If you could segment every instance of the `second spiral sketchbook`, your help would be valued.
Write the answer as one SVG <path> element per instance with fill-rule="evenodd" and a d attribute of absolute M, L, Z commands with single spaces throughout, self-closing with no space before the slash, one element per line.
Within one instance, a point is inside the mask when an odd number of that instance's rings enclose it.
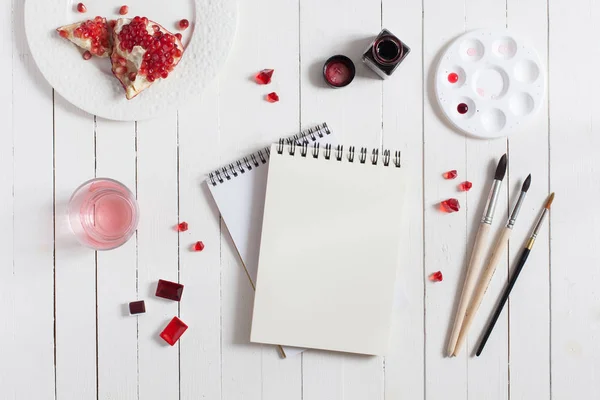
<path fill-rule="evenodd" d="M 400 165 L 400 154 L 384 151 L 326 146 L 286 144 L 282 141 L 271 148 L 259 259 L 257 283 L 250 341 L 364 354 L 385 355 L 388 346 L 397 266 L 405 176 Z"/>

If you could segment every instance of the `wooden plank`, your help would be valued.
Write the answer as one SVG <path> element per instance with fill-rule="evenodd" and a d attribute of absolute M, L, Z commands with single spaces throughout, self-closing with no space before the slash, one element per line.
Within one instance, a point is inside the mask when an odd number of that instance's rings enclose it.
<path fill-rule="evenodd" d="M 507 268 L 507 256 L 505 253 L 498 264 L 497 274 L 491 282 L 478 312 L 459 358 L 468 360 L 468 398 L 508 399 L 508 322 L 506 317 L 499 320 L 494 330 L 494 340 L 486 345 L 485 353 L 480 357 L 473 357 L 473 353 L 478 343 L 480 334 L 485 328 L 488 319 L 504 286 Z M 453 191 L 458 192 L 457 183 L 467 180 L 473 182 L 473 187 L 466 195 L 458 194 L 465 199 L 463 209 L 467 217 L 467 243 L 466 252 L 470 254 L 478 230 L 498 161 L 503 154 L 507 152 L 507 140 L 502 138 L 491 140 L 482 140 L 467 138 L 466 146 L 465 170 L 459 172 L 459 177 L 452 183 Z M 506 0 L 468 0 L 465 5 L 465 26 L 467 31 L 479 28 L 491 30 L 504 30 L 506 25 Z M 508 176 L 504 179 L 493 222 L 484 253 L 486 262 L 493 245 L 508 217 L 507 210 Z M 474 93 L 473 97 L 476 103 L 478 95 Z M 489 381 L 488 376 L 494 376 L 493 380 Z M 508 157 L 510 166 L 512 157 Z"/>
<path fill-rule="evenodd" d="M 397 290 L 400 297 L 405 296 L 407 300 L 400 303 L 394 313 L 394 322 L 388 355 L 385 359 L 385 399 L 425 399 L 424 362 L 424 323 L 423 220 L 423 109 L 422 8 L 421 2 L 384 0 L 382 6 L 383 26 L 395 34 L 411 48 L 411 52 L 395 75 L 383 84 L 383 148 L 402 150 L 402 166 L 410 180 L 405 197 L 404 211 Z"/>
<path fill-rule="evenodd" d="M 264 1 L 259 7 L 255 3 L 243 2 L 239 4 L 240 12 L 244 17 L 239 19 L 237 37 L 234 48 L 222 76 L 219 96 L 220 162 L 211 166 L 215 168 L 271 143 L 283 135 L 297 133 L 299 127 L 298 2 Z M 224 224 L 220 227 L 223 233 L 221 245 L 222 365 L 223 399 L 300 399 L 302 394 L 301 381 L 301 356 L 281 360 L 274 347 L 250 344 L 249 340 L 254 291 L 243 268 Z M 257 85 L 254 81 L 254 74 L 264 68 L 275 68 L 272 83 L 266 86 Z M 272 104 L 265 101 L 263 96 L 272 91 L 277 92 L 281 99 L 279 103 Z"/>
<path fill-rule="evenodd" d="M 171 347 L 158 336 L 173 317 L 179 314 L 179 303 L 155 297 L 156 287 L 159 279 L 177 282 L 179 278 L 178 259 L 178 235 L 175 229 L 178 222 L 177 176 L 177 116 L 174 112 L 155 119 L 137 123 L 137 163 L 138 201 L 141 215 L 138 231 L 138 291 L 140 298 L 147 298 L 147 314 L 138 319 L 139 371 L 139 398 L 173 398 L 179 395 L 179 345 Z M 185 289 L 182 300 L 186 299 Z"/>
<path fill-rule="evenodd" d="M 466 138 L 452 129 L 439 110 L 433 89 L 436 68 L 439 58 L 450 41 L 464 32 L 465 16 L 464 3 L 456 0 L 442 2 L 431 0 L 424 0 L 423 58 L 425 75 L 424 96 L 424 207 L 425 211 L 424 226 L 425 276 L 441 269 L 445 280 L 441 283 L 425 282 L 425 320 L 425 363 L 426 397 L 434 399 L 443 398 L 467 398 L 467 358 L 464 352 L 459 358 L 446 359 L 446 350 L 463 284 L 470 249 L 466 250 L 467 216 L 464 207 L 466 196 L 456 193 L 456 181 L 443 181 L 442 173 L 455 168 L 462 174 L 466 166 Z M 453 214 L 446 214 L 440 211 L 439 202 L 455 196 L 463 205 L 463 210 Z"/>
<path fill-rule="evenodd" d="M 550 355 L 549 248 L 549 236 L 545 235 L 537 239 L 534 251 L 528 259 L 526 266 L 510 296 L 507 309 L 510 329 L 509 336 L 510 400 L 538 398 L 543 399 L 550 399 Z M 513 268 L 523 246 L 523 239 L 529 236 L 533 225 L 548 192 L 549 175 L 548 142 L 548 96 L 546 96 L 539 112 L 525 129 L 511 136 L 508 141 L 511 161 L 509 169 L 509 184 L 511 208 L 515 201 L 515 197 L 528 173 L 532 173 L 532 184 L 528 192 L 526 201 L 513 231 L 509 249 L 511 268 Z M 547 0 L 536 0 L 527 2 L 507 1 L 507 24 L 510 31 L 523 34 L 531 43 L 538 52 L 547 73 L 548 45 Z"/>
<path fill-rule="evenodd" d="M 12 1 L 14 40 L 12 63 L 12 87 L 13 99 L 12 114 L 13 160 L 13 184 L 12 245 L 13 262 L 7 266 L 9 280 L 2 283 L 10 288 L 8 292 L 11 299 L 6 305 L 12 305 L 9 335 L 3 345 L 10 356 L 1 358 L 10 362 L 9 384 L 3 396 L 15 398 L 40 399 L 52 398 L 55 392 L 54 345 L 54 283 L 53 146 L 53 92 L 39 72 L 27 46 L 23 24 L 23 1 Z"/>
<path fill-rule="evenodd" d="M 335 132 L 336 142 L 348 146 L 379 148 L 381 143 L 382 81 L 360 61 L 362 54 L 381 29 L 381 2 L 354 1 L 341 7 L 339 2 L 308 0 L 300 4 L 301 117 L 303 127 L 325 120 Z M 304 354 L 303 371 L 304 399 L 382 399 L 384 394 L 383 358 L 324 352 L 309 351 Z M 322 76 L 323 62 L 334 54 L 344 54 L 356 63 L 356 77 L 350 86 L 338 90 L 327 87 Z"/>
<path fill-rule="evenodd" d="M 138 329 L 137 318 L 128 315 L 128 302 L 141 299 L 148 303 L 147 293 L 140 293 L 137 283 L 137 237 L 135 234 L 128 242 L 119 248 L 109 251 L 97 253 L 97 304 L 98 326 L 98 399 L 138 399 Z M 110 121 L 98 118 L 96 124 L 96 176 L 117 179 L 136 194 L 136 150 L 135 123 Z M 143 314 L 140 319 L 147 317 Z"/>
<path fill-rule="evenodd" d="M 202 184 L 203 179 L 210 169 L 218 165 L 219 128 L 218 81 L 215 81 L 205 92 L 201 103 L 198 107 L 182 109 L 178 112 L 179 142 L 179 217 L 189 222 L 189 231 L 181 235 L 179 244 L 180 278 L 185 287 L 185 300 L 181 304 L 181 318 L 190 328 L 181 340 L 180 353 L 181 383 L 181 399 L 199 398 L 214 399 L 221 399 L 221 313 L 220 222 L 219 213 L 206 186 Z M 193 243 L 199 239 L 205 244 L 205 248 L 200 254 L 191 250 Z"/>
<path fill-rule="evenodd" d="M 77 187 L 94 176 L 94 133 L 94 117 L 78 109 L 56 93 L 55 98 L 55 212 L 57 216 L 55 226 L 55 266 L 56 336 L 56 391 L 57 397 L 68 399 L 94 398 L 96 394 L 96 271 L 95 252 L 91 249 L 79 245 L 71 231 L 68 219 L 68 203 L 71 195 Z M 79 384 L 73 386 L 73 377 L 77 377 Z"/>
<path fill-rule="evenodd" d="M 550 44 L 549 52 L 550 100 L 550 189 L 557 192 L 551 219 L 540 235 L 544 237 L 550 234 L 551 251 L 550 258 L 551 290 L 551 393 L 552 399 L 584 398 L 600 398 L 599 364 L 600 350 L 598 308 L 598 282 L 600 278 L 597 253 L 600 232 L 597 228 L 600 218 L 594 203 L 600 194 L 597 176 L 598 166 L 597 156 L 600 145 L 597 90 L 600 86 L 595 78 L 600 60 L 600 50 L 593 42 L 600 32 L 596 17 L 600 11 L 598 2 L 588 2 L 577 7 L 572 3 L 560 0 L 549 2 Z M 544 271 L 535 271 L 536 275 L 543 275 Z"/>
<path fill-rule="evenodd" d="M 15 312 L 16 292 L 14 273 L 14 197 L 14 138 L 15 134 L 13 113 L 14 93 L 13 71 L 15 65 L 20 68 L 18 61 L 18 49 L 15 45 L 15 37 L 13 20 L 14 16 L 11 12 L 0 12 L 0 32 L 5 39 L 0 44 L 0 50 L 4 56 L 5 62 L 0 65 L 0 83 L 3 89 L 0 93 L 0 107 L 3 111 L 3 133 L 0 138 L 0 200 L 4 210 L 0 214 L 0 224 L 3 228 L 0 232 L 0 293 L 0 313 L 3 317 L 0 321 L 0 376 L 0 385 L 4 390 L 7 397 L 15 397 L 18 392 L 18 372 L 14 369 L 12 360 L 17 356 L 14 346 Z"/>

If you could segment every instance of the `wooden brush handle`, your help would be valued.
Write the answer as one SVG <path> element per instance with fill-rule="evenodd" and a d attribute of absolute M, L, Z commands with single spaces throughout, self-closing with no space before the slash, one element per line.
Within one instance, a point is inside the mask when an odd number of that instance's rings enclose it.
<path fill-rule="evenodd" d="M 479 283 L 475 290 L 471 301 L 467 309 L 457 342 L 452 355 L 456 356 L 460 351 L 472 323 L 490 283 L 496 269 L 498 263 L 505 252 L 512 229 L 505 227 L 494 248 L 488 262 L 481 275 Z"/>
<path fill-rule="evenodd" d="M 467 307 L 470 302 L 473 292 L 481 267 L 483 256 L 483 251 L 487 241 L 487 237 L 490 229 L 490 225 L 482 223 L 479 228 L 469 263 L 467 268 L 467 272 L 455 318 L 452 333 L 448 345 L 448 355 L 452 357 L 455 348 L 465 315 Z"/>

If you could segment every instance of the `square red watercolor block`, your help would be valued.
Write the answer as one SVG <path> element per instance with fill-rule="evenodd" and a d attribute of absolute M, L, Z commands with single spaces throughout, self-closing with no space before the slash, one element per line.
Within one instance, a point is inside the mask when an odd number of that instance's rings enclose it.
<path fill-rule="evenodd" d="M 142 314 L 146 312 L 145 306 L 145 302 L 143 300 L 139 301 L 129 302 L 129 311 L 131 315 L 133 315 Z"/>
<path fill-rule="evenodd" d="M 178 283 L 164 280 L 160 279 L 158 283 L 155 295 L 159 297 L 176 301 L 180 301 L 181 299 L 184 286 Z"/>
<path fill-rule="evenodd" d="M 177 317 L 174 317 L 164 329 L 160 334 L 160 337 L 164 340 L 170 345 L 173 346 L 179 339 L 188 328 L 186 324 Z"/>

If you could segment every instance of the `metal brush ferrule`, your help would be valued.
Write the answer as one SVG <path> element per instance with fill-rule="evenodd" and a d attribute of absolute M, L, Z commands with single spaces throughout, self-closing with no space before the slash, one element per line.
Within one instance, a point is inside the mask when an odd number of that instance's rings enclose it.
<path fill-rule="evenodd" d="M 507 224 L 507 228 L 512 229 L 514 226 L 524 200 L 527 193 L 522 191 L 520 194 L 516 204 L 512 212 L 509 220 Z"/>
<path fill-rule="evenodd" d="M 485 224 L 491 225 L 495 211 L 500 192 L 502 181 L 498 180 L 494 180 L 487 202 L 486 206 L 486 210 L 482 219 L 482 223 L 487 223 Z"/>

